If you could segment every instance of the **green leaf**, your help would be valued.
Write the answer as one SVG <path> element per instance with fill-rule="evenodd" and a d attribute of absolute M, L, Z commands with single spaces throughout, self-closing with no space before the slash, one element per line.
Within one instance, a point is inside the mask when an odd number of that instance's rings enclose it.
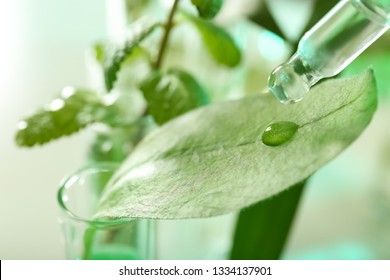
<path fill-rule="evenodd" d="M 151 121 L 151 117 L 145 117 L 130 125 L 113 127 L 109 129 L 106 127 L 103 129 L 95 131 L 94 137 L 90 143 L 88 153 L 88 162 L 93 164 L 101 162 L 116 162 L 120 163 L 123 162 L 136 145 L 148 132 Z"/>
<path fill-rule="evenodd" d="M 390 45 L 390 33 L 387 34 L 383 36 L 372 45 L 366 50 L 358 57 L 345 69 L 339 74 L 344 77 L 353 76 L 357 74 L 362 72 L 369 65 L 374 70 L 377 80 L 378 92 L 379 96 L 390 97 L 390 84 L 388 80 L 389 73 L 390 57 L 389 47 Z"/>
<path fill-rule="evenodd" d="M 270 197 L 305 179 L 348 147 L 362 132 L 369 123 L 376 109 L 377 100 L 375 80 L 371 70 L 358 77 L 350 79 L 335 79 L 326 81 L 313 88 L 304 100 L 291 106 L 282 105 L 269 94 L 250 97 L 228 102 L 215 104 L 196 110 L 177 118 L 151 133 L 140 143 L 114 176 L 103 194 L 96 218 L 105 218 L 135 217 L 173 219 L 216 216 L 238 210 Z M 286 120 L 299 124 L 299 128 L 291 141 L 276 147 L 264 145 L 261 141 L 261 134 L 270 124 Z"/>
<path fill-rule="evenodd" d="M 16 134 L 16 143 L 20 146 L 33 146 L 37 144 L 43 144 L 66 135 L 74 133 L 90 124 L 103 119 L 105 115 L 105 107 L 95 92 L 81 89 L 75 89 L 71 87 L 67 87 L 62 91 L 61 95 L 53 100 L 46 106 L 33 115 L 19 122 L 18 126 L 18 130 Z"/>
<path fill-rule="evenodd" d="M 106 47 L 103 43 L 97 42 L 99 43 L 95 43 L 92 48 L 93 53 L 96 60 L 98 62 L 102 65 L 105 59 L 106 53 Z"/>
<path fill-rule="evenodd" d="M 230 259 L 239 260 L 259 260 L 280 259 L 285 244 L 287 240 L 288 236 L 301 196 L 306 180 L 269 199 L 261 201 L 256 204 L 241 211 L 238 218 L 235 231 Z"/>
<path fill-rule="evenodd" d="M 330 0 L 326 1 L 320 0 L 315 0 L 315 2 L 311 16 L 306 26 L 303 31 L 303 33 L 304 33 L 314 26 L 327 12 L 339 2 L 339 0 Z"/>
<path fill-rule="evenodd" d="M 141 20 L 134 23 L 130 26 L 130 32 L 129 39 L 125 43 L 123 47 L 116 49 L 109 57 L 108 54 L 104 66 L 104 70 L 105 82 L 107 90 L 110 91 L 112 90 L 117 79 L 117 75 L 123 63 L 126 59 L 142 41 L 152 33 L 159 24 L 158 23 L 144 20 Z"/>
<path fill-rule="evenodd" d="M 172 69 L 166 75 L 158 71 L 152 72 L 150 76 L 140 85 L 140 88 L 144 95 L 144 96 L 148 103 L 148 111 L 154 118 L 158 124 L 162 124 L 176 117 L 193 109 L 206 104 L 210 102 L 207 93 L 197 81 L 189 74 L 181 70 L 176 69 Z"/>
<path fill-rule="evenodd" d="M 199 32 L 206 47 L 211 56 L 219 63 L 229 67 L 234 67 L 239 64 L 241 59 L 241 55 L 240 50 L 233 39 L 225 30 L 218 26 L 210 22 L 194 16 L 190 14 L 183 12 L 184 17 L 192 23 L 196 27 Z"/>
<path fill-rule="evenodd" d="M 197 9 L 200 16 L 205 19 L 211 19 L 215 17 L 218 13 L 220 10 L 222 6 L 224 1 L 222 0 L 191 0 L 192 4 L 196 6 Z"/>
<path fill-rule="evenodd" d="M 275 34 L 284 39 L 286 38 L 270 12 L 269 9 L 267 1 L 262 1 L 262 3 L 258 8 L 249 18 L 251 21 L 270 31 Z"/>
<path fill-rule="evenodd" d="M 83 244 L 84 245 L 83 252 L 83 259 L 86 260 L 90 260 L 92 255 L 93 248 L 97 229 L 93 227 L 90 227 L 86 229 L 84 233 Z"/>

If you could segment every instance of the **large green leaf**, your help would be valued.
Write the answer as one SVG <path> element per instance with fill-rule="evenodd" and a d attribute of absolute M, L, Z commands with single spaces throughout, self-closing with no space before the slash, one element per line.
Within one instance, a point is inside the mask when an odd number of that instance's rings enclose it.
<path fill-rule="evenodd" d="M 182 114 L 200 106 L 207 104 L 209 101 L 207 93 L 199 83 L 189 74 L 181 70 L 176 69 L 172 69 L 165 74 L 158 71 L 152 72 L 150 76 L 141 84 L 140 88 L 143 93 L 148 103 L 148 111 L 154 118 L 158 124 L 162 124 Z"/>
<path fill-rule="evenodd" d="M 217 15 L 220 10 L 222 6 L 224 1 L 222 0 L 191 0 L 191 1 L 196 7 L 200 16 L 203 18 L 207 19 L 211 19 Z"/>
<path fill-rule="evenodd" d="M 240 62 L 241 58 L 241 54 L 239 49 L 232 37 L 225 30 L 218 26 L 206 20 L 197 17 L 187 13 L 183 12 L 184 18 L 190 21 L 196 27 L 200 34 L 207 49 L 210 54 L 218 63 L 231 67 L 237 66 Z"/>
<path fill-rule="evenodd" d="M 274 195 L 303 180 L 313 173 L 340 153 L 357 138 L 369 123 L 376 109 L 377 101 L 375 82 L 372 72 L 369 71 L 357 78 L 328 80 L 313 88 L 305 99 L 299 103 L 287 106 L 279 104 L 270 94 L 249 97 L 239 100 L 215 104 L 193 111 L 178 118 L 149 134 L 137 147 L 114 176 L 103 195 L 96 218 L 138 217 L 167 219 L 205 217 L 219 215 L 238 210 Z M 292 139 L 284 144 L 275 147 L 264 145 L 261 141 L 262 132 L 272 123 L 286 120 L 299 124 L 298 130 Z"/>
<path fill-rule="evenodd" d="M 58 97 L 54 99 L 48 104 L 34 114 L 19 122 L 16 137 L 16 143 L 20 146 L 33 146 L 37 144 L 43 144 L 60 137 L 72 134 L 92 123 L 100 121 L 110 123 L 111 115 L 116 113 L 114 106 L 106 106 L 95 92 L 83 89 L 78 89 L 71 87 L 66 87 Z"/>
<path fill-rule="evenodd" d="M 134 50 L 145 38 L 149 36 L 152 32 L 159 24 L 153 21 L 143 19 L 136 22 L 131 25 L 129 30 L 130 32 L 127 40 L 123 46 L 113 51 L 111 55 L 106 55 L 104 65 L 104 73 L 106 88 L 110 92 L 114 86 L 115 81 L 116 83 L 118 73 L 123 63 L 129 55 L 131 55 Z"/>

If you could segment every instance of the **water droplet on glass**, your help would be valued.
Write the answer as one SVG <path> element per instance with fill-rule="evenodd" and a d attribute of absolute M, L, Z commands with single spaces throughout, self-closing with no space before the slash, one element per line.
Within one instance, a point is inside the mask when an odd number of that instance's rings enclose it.
<path fill-rule="evenodd" d="M 270 146 L 278 146 L 283 144 L 287 142 L 291 139 L 293 138 L 299 127 L 299 125 L 293 122 L 285 121 L 280 121 L 282 122 L 277 122 L 270 125 L 265 129 L 262 135 L 262 141 L 265 145 Z"/>

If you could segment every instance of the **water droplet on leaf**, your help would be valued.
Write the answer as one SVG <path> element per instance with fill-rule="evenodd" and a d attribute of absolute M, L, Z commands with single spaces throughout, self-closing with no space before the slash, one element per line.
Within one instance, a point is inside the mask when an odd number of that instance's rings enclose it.
<path fill-rule="evenodd" d="M 18 121 L 17 128 L 19 130 L 23 130 L 27 128 L 28 127 L 28 123 L 25 121 L 20 121 L 19 123 Z"/>
<path fill-rule="evenodd" d="M 74 95 L 76 91 L 77 90 L 73 87 L 70 86 L 66 87 L 62 90 L 61 95 L 62 98 L 66 99 Z"/>
<path fill-rule="evenodd" d="M 106 141 L 102 144 L 101 148 L 102 152 L 107 153 L 111 151 L 113 147 L 113 145 L 111 141 Z"/>
<path fill-rule="evenodd" d="M 265 145 L 270 146 L 278 146 L 283 144 L 287 142 L 291 139 L 293 138 L 299 127 L 299 125 L 293 122 L 285 121 L 280 121 L 282 122 L 277 122 L 270 125 L 265 129 L 262 135 L 262 141 Z"/>
<path fill-rule="evenodd" d="M 102 101 L 105 106 L 110 106 L 117 102 L 120 96 L 120 95 L 119 91 L 113 90 L 112 92 L 107 94 L 103 96 Z"/>
<path fill-rule="evenodd" d="M 57 111 L 63 108 L 65 104 L 64 100 L 63 100 L 59 98 L 57 98 L 52 101 L 48 107 L 48 110 L 53 111 Z"/>

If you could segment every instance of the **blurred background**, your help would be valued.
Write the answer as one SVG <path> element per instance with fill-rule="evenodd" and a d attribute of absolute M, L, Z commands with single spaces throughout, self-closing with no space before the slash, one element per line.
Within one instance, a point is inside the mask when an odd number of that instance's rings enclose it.
<path fill-rule="evenodd" d="M 84 165 L 89 143 L 92 136 L 89 130 L 50 143 L 44 147 L 18 148 L 13 140 L 18 121 L 49 101 L 66 85 L 89 87 L 98 85 L 87 52 L 95 42 L 119 37 L 126 30 L 126 26 L 136 14 L 137 0 L 65 0 L 18 0 L 10 1 L 0 0 L 0 53 L 2 57 L 0 67 L 0 179 L 0 259 L 63 259 L 64 255 L 60 228 L 57 222 L 56 194 L 59 182 L 65 175 Z M 284 257 L 288 259 L 390 259 L 390 253 L 390 115 L 390 84 L 387 77 L 390 72 L 390 46 L 389 34 L 385 35 L 346 70 L 342 75 L 350 75 L 359 73 L 371 65 L 376 72 L 380 94 L 379 108 L 371 124 L 361 137 L 339 157 L 316 173 L 311 180 L 300 206 Z M 249 0 L 241 1 L 227 0 L 222 12 L 216 20 L 233 34 L 245 54 L 243 64 L 234 71 L 223 70 L 209 88 L 215 91 L 214 100 L 233 98 L 264 91 L 268 74 L 277 65 L 287 59 L 294 45 L 256 24 L 256 16 L 261 10 L 264 1 Z M 314 9 L 318 9 L 314 0 L 279 1 L 268 1 L 268 8 L 284 36 L 293 42 L 301 35 Z M 172 37 L 172 44 L 178 48 L 192 48 L 198 55 L 188 59 L 188 65 L 195 68 L 205 64 L 199 41 L 181 41 L 182 32 Z M 157 8 L 147 10 L 152 13 L 161 14 L 172 2 L 168 0 L 161 0 Z M 252 20 L 243 19 L 243 15 L 252 17 Z M 198 70 L 198 76 L 202 78 L 202 71 Z"/>

